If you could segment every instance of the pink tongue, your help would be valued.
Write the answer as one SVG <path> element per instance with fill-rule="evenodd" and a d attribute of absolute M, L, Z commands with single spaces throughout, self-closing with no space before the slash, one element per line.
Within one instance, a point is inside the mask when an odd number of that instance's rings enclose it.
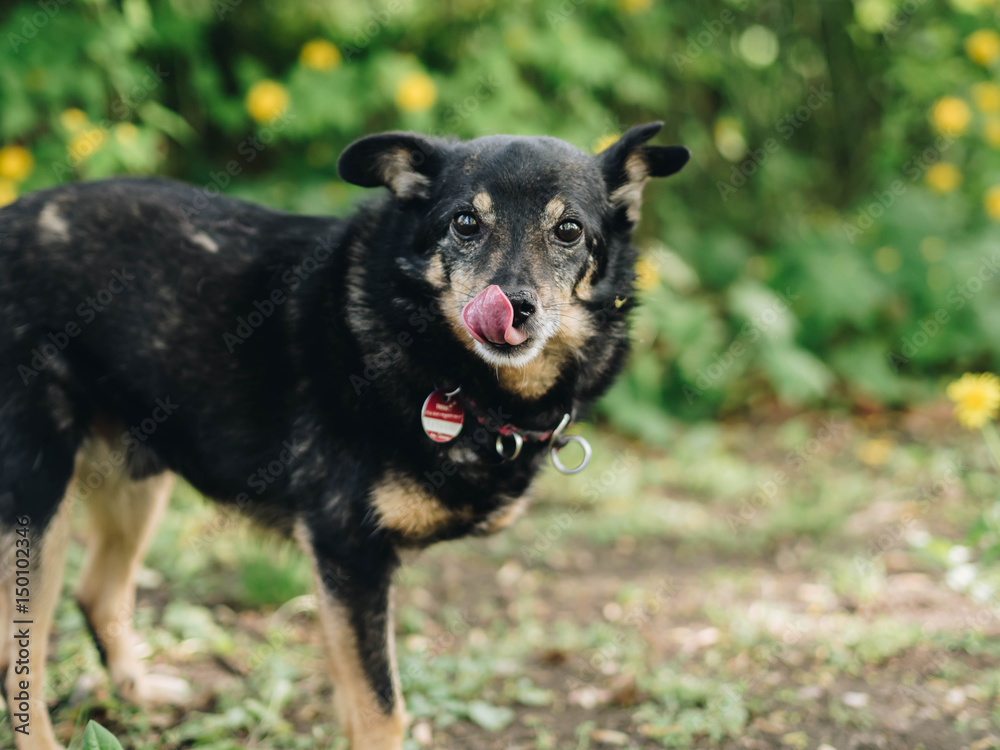
<path fill-rule="evenodd" d="M 497 285 L 490 285 L 465 306 L 462 313 L 462 319 L 466 328 L 473 337 L 482 343 L 491 342 L 497 344 L 507 343 L 513 345 L 519 344 L 526 340 L 527 334 L 513 327 L 514 310 L 508 298 Z"/>

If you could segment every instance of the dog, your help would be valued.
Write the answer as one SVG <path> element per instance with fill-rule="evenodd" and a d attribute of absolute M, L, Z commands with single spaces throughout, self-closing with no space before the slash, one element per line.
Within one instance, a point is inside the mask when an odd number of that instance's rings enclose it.
<path fill-rule="evenodd" d="M 72 501 L 85 503 L 91 521 L 86 559 L 75 594 L 115 688 L 122 697 L 142 704 L 169 700 L 168 691 L 142 669 L 132 628 L 136 572 L 178 474 L 205 495 L 298 542 L 313 561 L 324 644 L 344 732 L 355 750 L 401 750 L 406 724 L 395 661 L 390 587 L 402 553 L 444 540 L 500 531 L 522 512 L 526 490 L 548 454 L 567 472 L 558 456 L 566 427 L 607 389 L 626 361 L 637 252 L 630 242 L 646 181 L 678 172 L 690 158 L 687 148 L 649 145 L 660 122 L 634 127 L 596 157 L 550 137 L 492 136 L 464 142 L 395 131 L 362 138 L 345 149 L 337 164 L 341 179 L 359 186 L 389 188 L 345 219 L 284 213 L 162 178 L 123 178 L 64 185 L 26 195 L 0 211 L 0 676 L 18 750 L 59 749 L 43 699 L 48 635 L 61 579 Z"/>

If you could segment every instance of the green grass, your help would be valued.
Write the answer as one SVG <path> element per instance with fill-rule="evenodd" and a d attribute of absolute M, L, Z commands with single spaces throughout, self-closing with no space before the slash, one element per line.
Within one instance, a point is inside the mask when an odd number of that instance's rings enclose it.
<path fill-rule="evenodd" d="M 503 535 L 440 545 L 408 564 L 399 576 L 397 626 L 402 681 L 417 738 L 431 734 L 435 748 L 737 748 L 748 738 L 767 748 L 847 747 L 866 736 L 885 735 L 888 747 L 964 747 L 1000 731 L 993 707 L 1000 688 L 1000 645 L 969 623 L 983 607 L 945 584 L 953 540 L 994 498 L 991 469 L 974 441 L 941 424 L 923 433 L 892 433 L 896 444 L 883 465 L 867 466 L 857 458 L 870 435 L 859 422 L 794 464 L 788 459 L 817 433 L 818 417 L 804 416 L 779 425 L 677 428 L 673 449 L 650 450 L 619 437 L 590 430 L 595 464 L 576 478 L 545 473 L 528 516 Z M 141 710 L 121 702 L 111 693 L 79 613 L 68 598 L 60 604 L 50 692 L 58 734 L 76 750 L 88 720 L 94 718 L 134 748 L 347 748 L 337 726 L 316 627 L 308 565 L 294 548 L 221 515 L 185 485 L 180 485 L 142 573 L 137 621 L 152 670 L 187 676 L 196 690 L 192 707 Z M 865 552 L 959 454 L 965 466 L 952 486 L 907 527 L 928 532 L 918 548 L 902 533 L 872 558 Z M 789 475 L 763 503 L 744 502 L 782 470 Z M 76 544 L 69 554 L 68 589 L 82 560 Z M 891 734 L 888 718 L 911 725 L 910 734 Z M 0 745 L 10 744 L 9 728 L 3 727 Z"/>

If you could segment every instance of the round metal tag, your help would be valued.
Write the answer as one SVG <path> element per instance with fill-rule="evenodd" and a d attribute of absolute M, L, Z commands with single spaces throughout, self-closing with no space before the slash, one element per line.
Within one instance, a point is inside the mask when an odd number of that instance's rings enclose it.
<path fill-rule="evenodd" d="M 442 443 L 450 441 L 459 435 L 462 429 L 464 418 L 464 409 L 460 401 L 455 398 L 448 399 L 445 389 L 439 389 L 432 392 L 426 399 L 421 410 L 421 421 L 424 432 L 433 440 Z"/>

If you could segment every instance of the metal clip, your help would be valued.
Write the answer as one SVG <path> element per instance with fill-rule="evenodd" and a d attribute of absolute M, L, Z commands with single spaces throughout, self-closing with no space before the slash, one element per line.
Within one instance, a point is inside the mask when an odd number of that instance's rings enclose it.
<path fill-rule="evenodd" d="M 588 441 L 584 437 L 572 435 L 563 437 L 562 433 L 572 421 L 572 415 L 568 412 L 554 431 L 550 441 L 550 458 L 554 467 L 562 473 L 567 475 L 579 473 L 588 465 L 592 455 L 592 449 Z M 570 442 L 578 443 L 584 451 L 584 455 L 580 464 L 574 468 L 568 468 L 559 461 L 558 454 Z M 556 441 L 560 441 L 560 446 L 556 445 Z"/>
<path fill-rule="evenodd" d="M 498 435 L 496 442 L 496 451 L 501 458 L 507 460 L 515 460 L 519 455 L 523 446 L 523 437 L 516 432 L 511 432 L 510 435 L 514 440 L 514 448 L 513 453 L 509 456 L 505 455 L 503 441 L 504 435 Z"/>

